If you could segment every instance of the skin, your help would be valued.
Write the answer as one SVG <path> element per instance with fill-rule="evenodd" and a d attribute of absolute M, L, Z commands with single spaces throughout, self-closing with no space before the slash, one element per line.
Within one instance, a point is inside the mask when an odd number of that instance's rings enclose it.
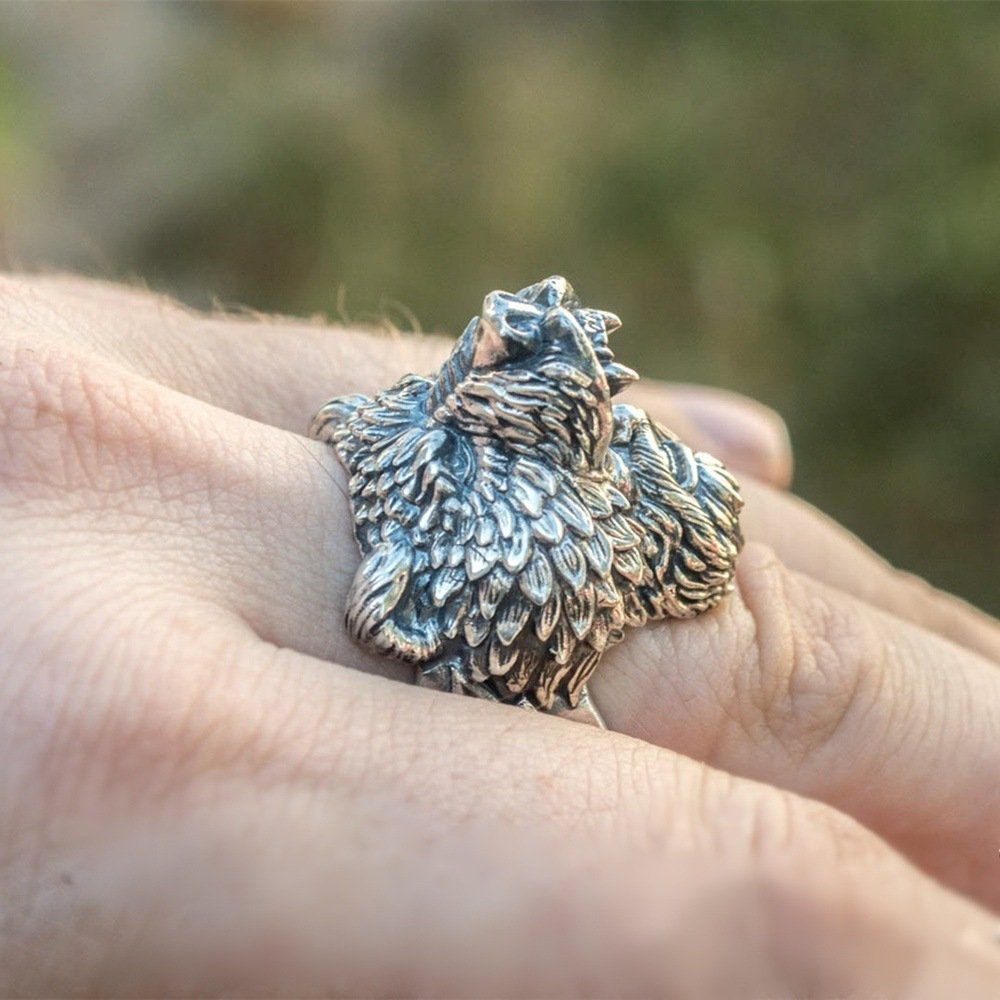
<path fill-rule="evenodd" d="M 299 433 L 329 395 L 377 389 L 405 371 L 433 369 L 448 343 L 262 318 L 201 317 L 144 291 L 61 278 L 12 277 L 0 280 L 0 989 L 4 995 L 673 995 L 994 996 L 1000 970 L 996 831 L 1000 828 L 1000 624 L 960 602 L 892 569 L 835 524 L 783 491 L 792 466 L 781 421 L 757 403 L 697 387 L 637 387 L 628 397 L 744 474 L 746 546 L 734 594 L 711 614 L 633 632 L 605 658 L 590 687 L 613 732 L 398 684 L 409 672 L 352 647 L 341 628 L 344 597 L 357 562 L 341 471 L 331 451 Z"/>

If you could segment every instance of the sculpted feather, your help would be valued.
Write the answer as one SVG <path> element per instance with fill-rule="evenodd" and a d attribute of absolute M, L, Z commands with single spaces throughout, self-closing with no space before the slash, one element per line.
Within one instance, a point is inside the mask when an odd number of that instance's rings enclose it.
<path fill-rule="evenodd" d="M 607 338 L 621 324 L 613 314 L 582 307 L 565 278 L 553 277 L 515 293 L 491 292 L 436 376 L 409 375 L 374 397 L 352 396 L 333 399 L 318 412 L 310 433 L 334 445 L 348 472 L 356 536 L 363 558 L 348 596 L 347 625 L 353 639 L 418 666 L 419 681 L 434 687 L 600 721 L 587 696 L 586 684 L 606 647 L 623 639 L 625 627 L 664 617 L 687 618 L 709 609 L 730 589 L 741 538 L 737 519 L 742 503 L 734 478 L 712 456 L 693 452 L 639 408 L 610 402 L 637 375 L 615 361 Z"/>

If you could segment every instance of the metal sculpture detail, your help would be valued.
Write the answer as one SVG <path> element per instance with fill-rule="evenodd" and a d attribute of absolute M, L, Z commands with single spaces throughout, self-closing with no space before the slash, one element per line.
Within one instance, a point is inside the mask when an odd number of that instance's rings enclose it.
<path fill-rule="evenodd" d="M 583 308 L 566 279 L 552 277 L 515 293 L 491 292 L 436 376 L 408 375 L 373 398 L 355 395 L 333 399 L 318 412 L 310 433 L 332 444 L 348 471 L 357 542 L 363 556 L 348 597 L 347 626 L 354 640 L 417 666 L 421 684 L 600 722 L 585 687 L 606 647 L 623 639 L 625 628 L 665 617 L 689 618 L 713 607 L 730 589 L 741 542 L 738 517 L 742 504 L 735 480 L 714 457 L 692 451 L 640 409 L 610 401 L 638 375 L 615 361 L 607 337 L 621 325 L 612 313 Z"/>

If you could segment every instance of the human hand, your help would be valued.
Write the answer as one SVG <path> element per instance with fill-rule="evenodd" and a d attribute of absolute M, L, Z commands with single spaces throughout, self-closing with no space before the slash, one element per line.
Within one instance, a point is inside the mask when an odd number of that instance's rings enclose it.
<path fill-rule="evenodd" d="M 448 348 L 435 339 L 390 338 L 283 322 L 200 317 L 143 292 L 62 279 L 9 278 L 0 289 L 0 828 L 0 988 L 4 993 L 517 994 L 755 995 L 863 992 L 984 995 L 1000 970 L 989 908 L 1000 908 L 995 839 L 1000 819 L 1000 625 L 889 568 L 843 531 L 780 490 L 743 477 L 747 537 L 734 594 L 708 615 L 631 632 L 604 660 L 590 688 L 614 733 L 386 681 L 408 673 L 349 644 L 341 628 L 343 601 L 357 562 L 341 471 L 329 449 L 296 434 L 328 395 L 379 388 L 400 372 L 432 370 Z M 766 414 L 672 388 L 631 395 L 693 444 L 783 486 L 790 463 Z M 706 413 L 728 405 L 762 423 L 734 438 L 735 412 L 708 439 Z"/>

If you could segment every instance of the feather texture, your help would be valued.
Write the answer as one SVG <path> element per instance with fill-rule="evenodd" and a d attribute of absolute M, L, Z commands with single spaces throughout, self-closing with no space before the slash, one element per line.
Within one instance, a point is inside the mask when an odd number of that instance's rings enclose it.
<path fill-rule="evenodd" d="M 724 467 L 710 456 L 694 453 L 638 408 L 611 404 L 611 398 L 633 374 L 613 360 L 607 337 L 619 323 L 610 313 L 582 308 L 565 279 L 550 278 L 515 295 L 487 295 L 482 318 L 473 319 L 442 369 L 431 379 L 409 374 L 375 397 L 351 396 L 331 400 L 317 415 L 311 433 L 333 445 L 347 470 L 355 533 L 363 558 L 347 602 L 351 635 L 381 652 L 425 665 L 424 676 L 455 690 L 546 708 L 576 705 L 605 648 L 622 639 L 624 628 L 662 617 L 689 617 L 713 606 L 730 588 L 740 544 L 738 487 Z"/>

